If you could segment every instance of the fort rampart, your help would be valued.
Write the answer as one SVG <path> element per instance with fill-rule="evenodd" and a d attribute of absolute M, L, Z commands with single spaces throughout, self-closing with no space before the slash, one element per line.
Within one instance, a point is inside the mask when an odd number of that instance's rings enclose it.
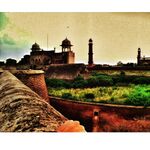
<path fill-rule="evenodd" d="M 32 89 L 32 90 L 38 94 L 47 101 L 49 101 L 47 88 L 46 86 L 44 74 L 44 71 L 40 70 L 12 70 L 11 73 L 12 73 L 20 80 L 26 85 Z"/>
<path fill-rule="evenodd" d="M 49 100 L 48 93 L 45 81 L 44 72 L 45 71 L 39 70 L 8 70 L 13 74 L 26 85 L 39 95 L 43 98 L 48 102 Z M 2 70 L 1 72 L 3 72 Z"/>
<path fill-rule="evenodd" d="M 73 119 L 78 120 L 80 121 L 82 125 L 84 125 L 87 131 L 91 131 L 106 132 L 110 131 L 113 132 L 127 132 L 125 131 L 133 132 L 137 132 L 150 131 L 150 107 L 146 108 L 142 107 L 130 106 L 121 105 L 103 104 L 97 104 L 84 102 L 80 102 L 71 100 L 65 100 L 60 98 L 52 97 L 51 96 L 50 104 L 69 119 Z"/>
<path fill-rule="evenodd" d="M 10 132 L 41 131 L 45 131 L 49 132 L 56 131 L 57 128 L 63 123 L 67 120 L 65 117 L 56 110 L 37 94 L 25 85 L 13 75 L 9 72 L 4 70 L 3 74 L 1 71 L 0 78 L 0 129 L 1 133 L 2 131 L 6 132 L 6 131 Z"/>

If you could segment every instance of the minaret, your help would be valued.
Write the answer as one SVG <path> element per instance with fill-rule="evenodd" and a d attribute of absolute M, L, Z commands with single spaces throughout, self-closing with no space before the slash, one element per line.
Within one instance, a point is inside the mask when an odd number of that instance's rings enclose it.
<path fill-rule="evenodd" d="M 89 50 L 88 57 L 89 55 L 88 60 L 88 65 L 91 66 L 93 65 L 93 43 L 92 39 L 89 39 Z"/>
<path fill-rule="evenodd" d="M 141 55 L 141 50 L 142 49 L 138 48 L 138 52 L 137 59 L 137 65 L 140 65 Z"/>

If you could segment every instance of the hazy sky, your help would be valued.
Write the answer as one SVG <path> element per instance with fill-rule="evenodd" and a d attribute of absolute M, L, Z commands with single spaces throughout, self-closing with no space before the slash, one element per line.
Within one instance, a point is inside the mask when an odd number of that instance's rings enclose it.
<path fill-rule="evenodd" d="M 72 48 L 76 55 L 75 61 L 78 62 L 88 63 L 88 42 L 89 38 L 93 38 L 94 48 L 94 62 L 96 63 L 115 64 L 119 61 L 125 62 L 136 62 L 137 50 L 139 46 L 142 50 L 142 54 L 146 56 L 150 56 L 150 13 L 0 13 L 0 60 L 4 60 L 10 57 L 17 59 L 21 58 L 25 54 L 29 54 L 31 46 L 36 41 L 43 49 L 47 49 L 47 36 L 48 34 L 48 41 L 49 49 L 53 49 L 53 47 L 56 47 L 56 52 L 61 50 L 60 46 L 62 41 L 67 37 L 71 41 L 74 46 Z"/>

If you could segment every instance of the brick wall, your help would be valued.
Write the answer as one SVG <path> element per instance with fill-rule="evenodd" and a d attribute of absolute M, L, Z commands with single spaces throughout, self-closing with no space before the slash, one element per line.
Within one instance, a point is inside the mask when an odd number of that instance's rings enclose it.
<path fill-rule="evenodd" d="M 31 70 L 25 71 L 21 71 L 21 70 L 19 71 L 15 71 L 13 72 L 12 70 L 12 73 L 26 85 L 29 87 L 39 95 L 47 101 L 49 101 L 48 93 L 47 88 L 45 81 L 44 73 L 43 71 L 39 71 L 35 70 L 37 71 L 32 70 L 30 71 Z"/>
<path fill-rule="evenodd" d="M 106 132 L 123 132 L 127 131 L 132 132 L 137 132 L 150 131 L 150 108 L 146 108 L 140 107 L 119 105 L 103 104 L 99 104 L 87 103 L 64 100 L 60 98 L 51 97 L 51 99 L 50 104 L 69 119 L 78 120 L 80 121 L 82 125 L 84 125 L 87 131 L 94 131 L 101 132 L 99 131 Z"/>
<path fill-rule="evenodd" d="M 33 131 L 40 132 L 55 132 L 60 125 L 64 123 L 67 119 L 50 105 L 47 102 L 25 85 L 13 75 L 9 72 L 4 71 L 0 76 L 0 132 L 29 132 Z"/>

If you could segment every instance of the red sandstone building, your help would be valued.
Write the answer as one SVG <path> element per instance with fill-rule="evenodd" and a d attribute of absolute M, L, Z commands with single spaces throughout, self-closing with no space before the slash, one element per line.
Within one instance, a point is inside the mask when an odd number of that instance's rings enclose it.
<path fill-rule="evenodd" d="M 141 54 L 141 50 L 142 49 L 138 48 L 137 62 L 137 65 L 140 66 L 149 66 L 150 64 L 150 57 L 147 57 L 143 56 L 142 58 Z"/>
<path fill-rule="evenodd" d="M 48 50 L 48 51 L 41 49 L 39 45 L 37 43 L 33 44 L 31 50 L 30 55 L 25 55 L 21 60 L 19 63 L 19 64 L 24 65 L 28 64 L 29 65 L 32 67 L 35 66 L 43 65 L 58 64 L 70 64 L 74 63 L 75 59 L 75 54 L 71 49 L 72 45 L 73 46 L 70 41 L 66 38 L 67 39 L 63 40 L 61 45 L 60 45 L 62 48 L 62 52 L 59 52 L 59 53 L 54 50 L 56 49 L 52 50 Z"/>

